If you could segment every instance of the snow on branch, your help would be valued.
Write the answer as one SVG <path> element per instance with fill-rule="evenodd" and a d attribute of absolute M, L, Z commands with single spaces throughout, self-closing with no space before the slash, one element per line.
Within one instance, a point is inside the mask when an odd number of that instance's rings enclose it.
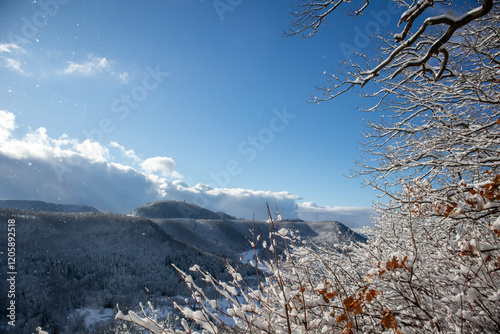
<path fill-rule="evenodd" d="M 117 306 L 118 311 L 116 315 L 115 314 L 115 319 L 133 323 L 150 331 L 154 334 L 158 334 L 167 333 L 164 327 L 158 324 L 155 320 L 146 315 L 146 314 L 141 303 L 141 307 L 144 317 L 141 317 L 136 313 L 130 310 L 129 309 L 127 315 L 121 312 L 118 305 Z"/>
<path fill-rule="evenodd" d="M 291 24 L 287 33 L 288 36 L 299 35 L 306 38 L 314 37 L 313 36 L 324 23 L 326 17 L 338 8 L 342 3 L 351 2 L 344 0 L 333 0 L 319 1 L 313 0 L 309 1 L 303 0 L 302 3 L 297 2 L 293 3 L 295 10 L 290 13 L 295 19 Z M 361 15 L 369 4 L 369 0 L 363 0 L 366 2 L 360 8 L 355 11 L 355 15 Z M 306 34 L 304 33 L 309 30 L 311 31 Z"/>
<path fill-rule="evenodd" d="M 320 88 L 327 97 L 313 97 L 312 101 L 317 102 L 328 100 L 336 97 L 356 86 L 363 87 L 370 82 L 376 79 L 377 83 L 389 83 L 404 73 L 403 77 L 416 75 L 420 70 L 424 73 L 430 74 L 429 80 L 438 81 L 445 76 L 454 76 L 456 72 L 452 68 L 461 64 L 459 55 L 454 54 L 455 46 L 449 43 L 467 39 L 463 31 L 464 27 L 473 24 L 479 24 L 492 27 L 493 31 L 498 31 L 499 27 L 495 20 L 498 10 L 492 12 L 493 7 L 500 5 L 497 0 L 482 0 L 479 6 L 457 16 L 447 13 L 433 15 L 435 11 L 443 11 L 448 10 L 463 11 L 450 0 L 424 0 L 414 1 L 410 4 L 397 0 L 387 0 L 393 1 L 400 6 L 408 6 L 407 10 L 401 15 L 398 24 L 404 26 L 400 32 L 392 32 L 393 36 L 392 40 L 381 36 L 372 38 L 372 42 L 381 41 L 381 45 L 374 56 L 368 58 L 366 54 L 356 53 L 353 54 L 366 64 L 347 62 L 338 75 L 331 74 L 329 80 L 331 85 Z M 295 11 L 291 14 L 296 18 L 291 24 L 288 32 L 289 36 L 301 34 L 311 38 L 325 21 L 327 16 L 331 16 L 343 6 L 355 6 L 349 1 L 317 1 L 311 0 L 295 4 Z M 364 1 L 354 11 L 354 16 L 362 15 L 370 5 L 369 1 Z M 490 48 L 487 56 L 498 62 L 498 55 Z M 449 7 L 449 9 L 441 8 L 443 6 Z M 479 48 L 472 51 L 478 52 Z M 405 72 L 414 69 L 409 73 Z"/>

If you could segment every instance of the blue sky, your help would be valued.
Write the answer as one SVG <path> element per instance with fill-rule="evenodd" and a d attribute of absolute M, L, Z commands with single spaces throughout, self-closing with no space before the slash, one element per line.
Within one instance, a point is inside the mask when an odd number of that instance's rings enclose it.
<path fill-rule="evenodd" d="M 137 204 L 162 198 L 183 199 L 243 217 L 265 214 L 265 201 L 276 201 L 286 214 L 311 219 L 342 219 L 355 228 L 358 218 L 364 222 L 376 193 L 360 186 L 362 180 L 345 178 L 358 155 L 362 119 L 370 116 L 356 110 L 364 103 L 356 91 L 319 105 L 306 102 L 326 78 L 323 72 L 337 69 L 339 61 L 346 60 L 345 45 L 354 45 L 363 50 L 370 48 L 359 33 L 379 24 L 396 24 L 396 16 L 378 3 L 374 13 L 389 13 L 385 17 L 371 14 L 356 21 L 338 14 L 313 38 L 282 37 L 291 19 L 291 5 L 286 1 L 197 1 L 193 0 L 135 1 L 60 0 L 24 1 L 6 0 L 0 4 L 0 106 L 3 125 L 0 134 L 0 155 L 3 174 L 0 186 L 1 198 L 36 199 L 64 202 L 85 202 L 106 211 L 130 212 Z"/>

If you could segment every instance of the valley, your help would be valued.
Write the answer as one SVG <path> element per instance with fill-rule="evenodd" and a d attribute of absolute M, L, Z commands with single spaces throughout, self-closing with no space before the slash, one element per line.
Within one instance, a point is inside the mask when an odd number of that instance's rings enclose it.
<path fill-rule="evenodd" d="M 269 223 L 240 220 L 222 213 L 216 213 L 192 204 L 175 201 L 163 201 L 150 203 L 133 211 L 131 215 L 104 213 L 81 206 L 59 207 L 64 211 L 77 210 L 83 208 L 86 212 L 74 212 L 41 211 L 41 209 L 58 209 L 53 205 L 20 201 L 18 205 L 24 209 L 6 208 L 0 209 L 0 228 L 6 232 L 9 219 L 16 221 L 16 320 L 15 333 L 32 333 L 37 326 L 41 326 L 52 334 L 61 333 L 95 331 L 97 326 L 111 326 L 109 312 L 119 304 L 122 309 L 136 309 L 140 302 L 145 303 L 149 300 L 160 306 L 167 307 L 169 301 L 164 297 L 189 296 L 188 291 L 172 264 L 184 271 L 197 264 L 219 279 L 228 278 L 223 257 L 237 266 L 241 274 L 250 279 L 255 275 L 255 268 L 249 264 L 253 250 L 250 244 L 253 229 L 262 235 L 262 241 L 267 239 L 269 231 Z M 363 237 L 356 234 L 340 223 L 330 222 L 307 222 L 296 220 L 283 222 L 286 228 L 298 231 L 301 237 L 316 243 L 333 243 L 341 237 L 349 236 L 358 241 L 364 241 Z M 0 328 L 10 328 L 6 322 L 7 299 L 0 298 L 1 319 Z M 2 267 L 6 269 L 7 255 L 5 251 L 0 256 Z M 3 278 L 0 283 L 1 291 L 8 291 L 7 280 Z M 7 238 L 1 238 L 0 249 L 7 250 Z M 195 282 L 202 285 L 200 278 L 193 274 Z M 105 314 L 101 318 L 95 314 Z"/>

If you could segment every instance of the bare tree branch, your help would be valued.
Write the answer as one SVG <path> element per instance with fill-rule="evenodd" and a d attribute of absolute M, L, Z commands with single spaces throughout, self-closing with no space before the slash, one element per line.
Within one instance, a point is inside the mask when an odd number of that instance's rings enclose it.
<path fill-rule="evenodd" d="M 482 0 L 480 5 L 458 16 L 449 14 L 435 15 L 430 15 L 429 10 L 437 5 L 448 6 L 453 4 L 453 0 L 418 0 L 409 5 L 399 0 L 392 0 L 401 6 L 409 7 L 401 16 L 398 25 L 403 25 L 402 31 L 393 35 L 394 41 L 382 40 L 388 47 L 380 60 L 373 64 L 373 68 L 368 64 L 364 69 L 358 65 L 353 66 L 354 71 L 344 70 L 347 78 L 341 79 L 337 76 L 332 77 L 332 85 L 321 89 L 327 98 L 313 98 L 314 103 L 332 99 L 357 86 L 363 88 L 368 83 L 379 77 L 378 82 L 386 80 L 393 80 L 407 69 L 414 68 L 420 68 L 430 75 L 429 80 L 438 81 L 444 76 L 455 75 L 449 68 L 456 59 L 450 58 L 450 50 L 446 46 L 454 38 L 461 38 L 459 33 L 462 28 L 490 14 L 494 5 L 500 6 L 495 0 Z M 312 37 L 324 23 L 327 17 L 332 15 L 343 5 L 347 6 L 352 5 L 350 1 L 341 0 L 329 1 L 305 1 L 294 4 L 295 11 L 291 14 L 296 18 L 291 24 L 287 35 L 291 36 L 299 34 L 305 37 Z M 370 1 L 365 1 L 354 9 L 354 16 L 361 15 L 370 5 Z M 416 23 L 423 19 L 414 33 L 411 32 Z M 498 61 L 498 57 L 494 57 L 495 61 Z"/>

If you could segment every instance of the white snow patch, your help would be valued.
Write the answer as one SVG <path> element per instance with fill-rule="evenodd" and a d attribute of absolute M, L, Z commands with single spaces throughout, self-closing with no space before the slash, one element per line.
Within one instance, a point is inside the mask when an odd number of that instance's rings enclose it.
<path fill-rule="evenodd" d="M 86 328 L 89 328 L 98 323 L 103 321 L 107 321 L 114 318 L 114 313 L 113 309 L 109 308 L 103 309 L 97 309 L 86 307 L 75 310 L 76 315 L 83 317 Z"/>
<path fill-rule="evenodd" d="M 500 230 L 500 217 L 498 217 L 492 225 L 491 228 L 491 230 Z"/>
<path fill-rule="evenodd" d="M 253 249 L 250 250 L 245 252 L 242 252 L 240 255 L 242 265 L 243 264 L 249 264 L 253 261 L 254 264 L 255 262 L 255 250 Z"/>

